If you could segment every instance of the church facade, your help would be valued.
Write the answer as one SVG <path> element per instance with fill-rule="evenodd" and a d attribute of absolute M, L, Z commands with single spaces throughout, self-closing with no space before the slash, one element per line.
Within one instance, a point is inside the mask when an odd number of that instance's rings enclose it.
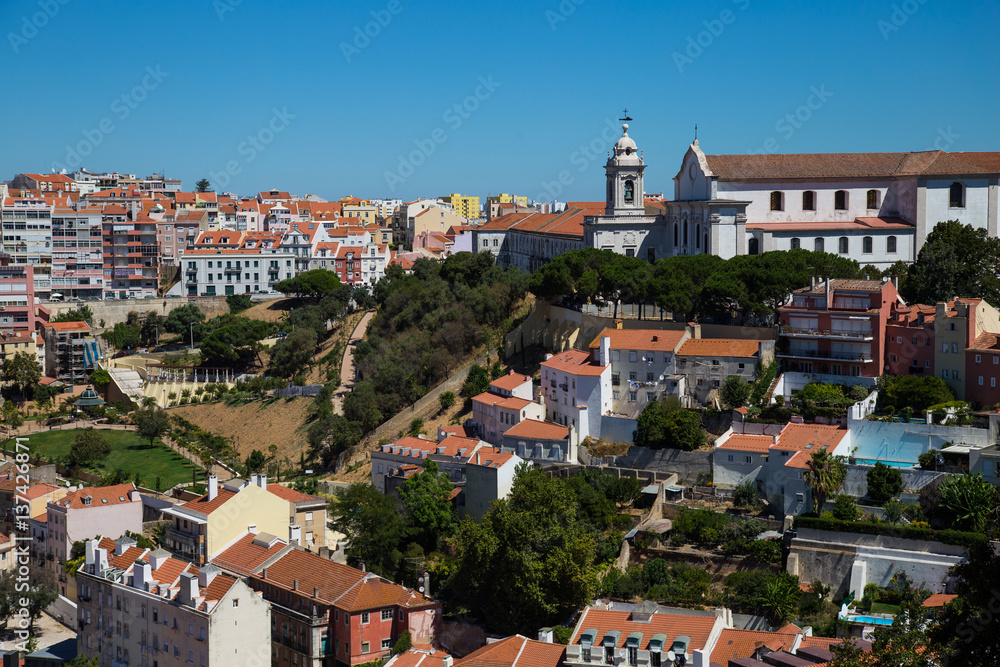
<path fill-rule="evenodd" d="M 705 155 L 696 138 L 686 151 L 674 179 L 674 200 L 653 202 L 645 198 L 645 163 L 641 152 L 625 126 L 605 165 L 606 197 L 602 212 L 599 204 L 572 208 L 562 215 L 527 214 L 523 220 L 503 221 L 503 216 L 474 231 L 474 248 L 493 251 L 499 262 L 532 271 L 567 249 L 591 247 L 652 261 L 661 257 L 709 253 L 725 258 L 776 250 L 807 249 L 837 254 L 883 270 L 898 262 L 912 263 L 928 235 L 938 223 L 953 219 L 987 231 L 991 237 L 997 237 L 1000 205 L 1000 152 L 946 152 L 716 155 Z"/>

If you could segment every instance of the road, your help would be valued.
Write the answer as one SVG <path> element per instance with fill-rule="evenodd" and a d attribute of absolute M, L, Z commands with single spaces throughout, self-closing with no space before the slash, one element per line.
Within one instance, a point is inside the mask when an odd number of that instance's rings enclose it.
<path fill-rule="evenodd" d="M 343 400 L 347 393 L 353 389 L 356 373 L 356 368 L 353 357 L 353 352 L 357 343 L 364 338 L 370 321 L 375 314 L 375 310 L 369 310 L 358 323 L 351 334 L 343 355 L 340 371 L 341 385 L 333 395 L 333 410 L 335 414 L 343 415 Z"/>

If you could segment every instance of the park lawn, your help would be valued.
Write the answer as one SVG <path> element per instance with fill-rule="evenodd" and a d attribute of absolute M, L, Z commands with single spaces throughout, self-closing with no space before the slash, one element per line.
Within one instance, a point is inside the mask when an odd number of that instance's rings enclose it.
<path fill-rule="evenodd" d="M 157 440 L 151 445 L 147 439 L 142 439 L 133 432 L 125 431 L 100 430 L 111 446 L 111 454 L 97 466 L 86 471 L 100 475 L 118 468 L 124 469 L 131 477 L 139 472 L 142 486 L 155 489 L 157 476 L 160 478 L 160 487 L 165 490 L 179 483 L 191 482 L 193 470 L 199 471 L 199 477 L 204 476 L 201 468 Z M 56 458 L 65 459 L 69 454 L 72 443 L 79 430 L 55 430 L 28 435 L 30 452 L 50 461 Z M 5 446 L 10 447 L 9 441 Z"/>

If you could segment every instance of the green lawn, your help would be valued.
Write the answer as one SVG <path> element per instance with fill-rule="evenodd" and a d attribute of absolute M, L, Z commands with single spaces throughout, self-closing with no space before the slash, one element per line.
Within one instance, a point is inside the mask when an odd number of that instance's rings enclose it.
<path fill-rule="evenodd" d="M 901 611 L 901 607 L 897 605 L 893 605 L 882 603 L 872 603 L 871 613 L 898 615 Z"/>
<path fill-rule="evenodd" d="M 132 432 L 122 431 L 100 430 L 101 434 L 107 439 L 111 446 L 111 453 L 99 467 L 89 471 L 99 475 L 120 467 L 132 475 L 138 472 L 141 476 L 142 485 L 148 488 L 155 488 L 156 478 L 160 476 L 161 488 L 166 489 L 183 482 L 191 483 L 192 470 L 199 470 L 199 478 L 203 475 L 202 469 L 158 441 L 152 447 L 148 440 L 142 439 Z M 51 460 L 55 457 L 65 458 L 69 455 L 70 449 L 78 430 L 55 430 L 29 435 L 29 443 L 31 455 L 39 454 L 43 459 Z M 14 444 L 8 441 L 3 446 L 9 448 Z"/>

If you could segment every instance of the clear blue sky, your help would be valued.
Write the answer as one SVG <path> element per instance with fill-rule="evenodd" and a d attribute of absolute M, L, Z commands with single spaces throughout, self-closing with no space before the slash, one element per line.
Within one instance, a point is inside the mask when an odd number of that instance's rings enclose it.
<path fill-rule="evenodd" d="M 216 188 L 247 194 L 271 187 L 334 198 L 347 194 L 372 197 L 514 192 L 536 198 L 565 171 L 561 200 L 603 199 L 603 159 L 617 132 L 602 132 L 628 106 L 633 135 L 646 156 L 648 190 L 672 194 L 672 178 L 698 123 L 700 144 L 707 153 L 879 151 L 927 150 L 1000 150 L 997 119 L 1000 73 L 1000 4 L 934 0 L 809 2 L 737 0 L 699 2 L 564 0 L 507 2 L 400 0 L 364 2 L 229 0 L 159 1 L 4 0 L 0 59 L 5 76 L 0 180 L 61 165 L 146 174 L 163 170 L 189 188 L 206 175 Z M 79 158 L 66 148 L 80 145 L 91 154 Z M 356 28 L 376 36 L 356 41 Z M 230 166 L 226 189 L 218 181 Z M 797 112 L 805 122 L 782 120 Z M 589 143 L 600 152 L 579 152 Z"/>

